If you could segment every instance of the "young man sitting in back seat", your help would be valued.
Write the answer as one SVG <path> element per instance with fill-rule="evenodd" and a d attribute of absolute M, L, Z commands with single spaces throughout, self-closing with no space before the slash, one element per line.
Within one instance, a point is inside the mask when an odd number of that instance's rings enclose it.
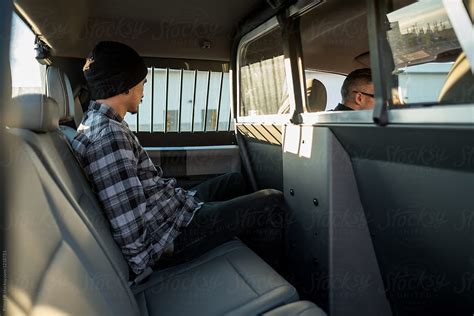
<path fill-rule="evenodd" d="M 118 42 L 99 42 L 90 53 L 83 70 L 91 93 L 92 100 L 78 129 L 78 133 L 73 142 L 73 148 L 99 199 L 110 224 L 113 237 L 127 260 L 132 271 L 138 276 L 149 267 L 155 267 L 165 250 L 174 249 L 170 259 L 174 264 L 192 259 L 237 235 L 252 244 L 263 245 L 262 252 L 273 252 L 269 247 L 281 246 L 284 213 L 282 192 L 272 190 L 264 190 L 246 195 L 244 182 L 239 174 L 229 174 L 212 179 L 188 191 L 178 187 L 175 179 L 162 179 L 162 170 L 156 168 L 124 120 L 126 112 L 137 113 L 142 98 L 147 70 L 143 60 L 132 48 Z"/>

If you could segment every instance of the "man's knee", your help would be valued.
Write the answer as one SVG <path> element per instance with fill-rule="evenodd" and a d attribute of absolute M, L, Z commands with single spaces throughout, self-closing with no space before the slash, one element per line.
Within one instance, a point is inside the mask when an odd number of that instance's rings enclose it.
<path fill-rule="evenodd" d="M 262 195 L 267 197 L 270 198 L 283 199 L 284 197 L 283 193 L 281 191 L 274 189 L 264 189 L 262 190 L 256 192 L 258 192 Z"/>

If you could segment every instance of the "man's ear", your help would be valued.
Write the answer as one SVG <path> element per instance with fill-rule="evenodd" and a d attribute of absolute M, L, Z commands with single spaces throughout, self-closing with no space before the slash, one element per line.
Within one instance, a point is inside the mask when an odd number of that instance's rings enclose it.
<path fill-rule="evenodd" d="M 360 93 L 356 93 L 355 97 L 355 101 L 357 105 L 361 105 L 362 103 L 362 94 Z"/>

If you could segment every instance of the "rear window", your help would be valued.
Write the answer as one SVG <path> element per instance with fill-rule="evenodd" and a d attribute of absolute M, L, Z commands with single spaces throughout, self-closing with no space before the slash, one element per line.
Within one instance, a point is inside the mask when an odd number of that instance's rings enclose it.
<path fill-rule="evenodd" d="M 228 131 L 233 129 L 230 106 L 229 72 L 204 71 L 150 67 L 148 70 L 147 81 L 145 85 L 143 101 L 139 108 L 138 114 L 127 113 L 125 120 L 133 131 L 138 132 L 195 132 Z"/>

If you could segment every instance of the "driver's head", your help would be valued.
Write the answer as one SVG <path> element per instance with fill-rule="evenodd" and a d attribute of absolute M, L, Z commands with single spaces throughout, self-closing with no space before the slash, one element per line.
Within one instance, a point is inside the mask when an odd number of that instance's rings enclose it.
<path fill-rule="evenodd" d="M 347 76 L 342 86 L 341 91 L 342 100 L 343 104 L 355 110 L 360 110 L 371 109 L 375 106 L 374 91 L 374 86 L 372 80 L 371 70 L 368 68 L 362 68 L 364 69 L 359 69 L 352 72 Z"/>
<path fill-rule="evenodd" d="M 143 88 L 147 74 L 147 68 L 143 60 L 134 49 L 124 44 L 111 41 L 104 41 L 98 43 L 89 54 L 83 69 L 84 74 L 93 100 L 106 100 L 113 97 L 118 98 L 128 112 L 135 113 L 138 111 L 138 106 L 143 97 Z"/>

